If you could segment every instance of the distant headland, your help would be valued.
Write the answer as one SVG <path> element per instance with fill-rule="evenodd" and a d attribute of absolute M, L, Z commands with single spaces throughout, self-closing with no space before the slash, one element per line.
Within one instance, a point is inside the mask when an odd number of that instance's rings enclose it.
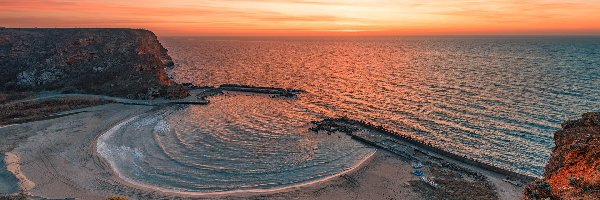
<path fill-rule="evenodd" d="M 183 87 L 170 80 L 165 69 L 175 65 L 165 49 L 158 40 L 156 35 L 150 31 L 141 29 L 51 29 L 33 28 L 21 29 L 5 28 L 0 31 L 0 62 L 0 91 L 27 91 L 58 90 L 70 93 L 84 93 L 126 97 L 132 99 L 151 99 L 159 97 L 180 98 L 190 95 Z"/>

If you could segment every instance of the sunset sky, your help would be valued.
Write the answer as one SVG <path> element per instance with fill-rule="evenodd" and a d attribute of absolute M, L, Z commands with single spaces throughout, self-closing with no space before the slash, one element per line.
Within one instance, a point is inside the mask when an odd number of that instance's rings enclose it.
<path fill-rule="evenodd" d="M 417 0 L 413 1 L 403 0 L 203 0 L 98 0 L 0 0 L 0 26 L 9 27 L 125 27 L 150 29 L 161 36 L 180 35 L 361 35 L 420 35 L 525 34 L 535 34 L 600 35 L 600 0 Z"/>

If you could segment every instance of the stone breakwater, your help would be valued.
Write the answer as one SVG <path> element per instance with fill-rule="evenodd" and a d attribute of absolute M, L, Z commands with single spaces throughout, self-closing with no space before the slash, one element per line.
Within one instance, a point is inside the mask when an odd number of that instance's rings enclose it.
<path fill-rule="evenodd" d="M 356 120 L 345 117 L 339 118 L 328 118 L 321 121 L 315 121 L 312 123 L 316 126 L 310 128 L 311 131 L 317 132 L 321 130 L 332 132 L 338 131 L 349 135 L 356 140 L 390 151 L 408 160 L 412 160 L 411 156 L 401 153 L 396 153 L 393 147 L 394 145 L 385 144 L 384 142 L 375 142 L 379 140 L 397 140 L 405 142 L 428 151 L 436 153 L 466 164 L 509 177 L 512 180 L 519 180 L 519 182 L 530 182 L 536 178 L 529 176 L 517 173 L 495 166 L 488 164 L 469 158 L 452 153 L 446 150 L 435 147 L 431 144 L 402 135 L 386 128 L 382 126 L 378 126 L 368 122 Z M 360 134 L 362 129 L 364 129 L 380 133 L 377 137 L 372 137 L 373 135 Z"/>
<path fill-rule="evenodd" d="M 600 113 L 596 112 L 590 112 L 582 115 L 581 119 L 565 121 L 562 125 L 562 129 L 555 132 L 554 135 L 555 147 L 552 152 L 551 158 L 545 168 L 543 179 L 535 181 L 528 186 L 525 191 L 525 199 L 600 199 Z"/>
<path fill-rule="evenodd" d="M 0 29 L 0 69 L 0 91 L 30 91 L 57 90 L 69 93 L 86 93 L 125 97 L 133 99 L 151 99 L 160 97 L 179 98 L 190 95 L 188 90 L 170 80 L 166 68 L 172 68 L 174 64 L 166 49 L 159 42 L 156 35 L 150 31 L 138 29 L 8 29 Z"/>
<path fill-rule="evenodd" d="M 223 84 L 217 87 L 205 86 L 195 86 L 189 83 L 184 83 L 183 85 L 191 90 L 191 95 L 195 96 L 199 99 L 204 100 L 209 97 L 222 94 L 225 92 L 235 92 L 250 93 L 271 95 L 274 97 L 282 97 L 291 98 L 296 97 L 300 94 L 305 92 L 305 91 L 298 89 L 283 88 L 269 87 L 265 87 L 245 85 L 231 84 Z"/>
<path fill-rule="evenodd" d="M 509 171 L 468 158 L 460 156 L 415 139 L 401 135 L 386 128 L 362 121 L 355 120 L 344 117 L 342 118 L 329 118 L 319 121 L 313 121 L 314 126 L 309 129 L 315 132 L 325 131 L 330 135 L 345 134 L 358 141 L 394 154 L 407 163 L 412 163 L 413 175 L 421 177 L 420 181 L 410 181 L 410 186 L 415 191 L 419 192 L 424 199 L 446 199 L 451 196 L 457 199 L 518 199 L 524 184 L 528 183 L 534 178 Z"/>
<path fill-rule="evenodd" d="M 270 94 L 277 95 L 283 97 L 296 97 L 298 94 L 306 92 L 305 91 L 297 89 L 273 88 L 275 87 L 261 87 L 245 85 L 231 84 L 221 84 L 218 89 L 225 91 L 231 91 L 246 92 L 255 93 Z"/>

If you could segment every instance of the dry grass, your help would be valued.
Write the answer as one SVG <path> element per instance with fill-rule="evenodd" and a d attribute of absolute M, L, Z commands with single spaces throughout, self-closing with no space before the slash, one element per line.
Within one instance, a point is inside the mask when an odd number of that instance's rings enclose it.
<path fill-rule="evenodd" d="M 33 93 L 31 92 L 11 92 L 9 93 L 0 93 L 0 104 L 4 104 L 13 101 L 24 99 L 32 96 Z"/>
<path fill-rule="evenodd" d="M 23 102 L 11 102 L 0 105 L 0 125 L 5 125 L 40 120 L 55 117 L 51 114 L 91 106 L 104 104 L 110 102 L 97 98 L 89 98 L 67 97 L 64 98 L 27 101 Z"/>
<path fill-rule="evenodd" d="M 20 194 L 17 194 L 5 196 L 0 195 L 0 200 L 25 200 L 30 199 L 29 196 L 23 193 L 18 193 Z"/>
<path fill-rule="evenodd" d="M 422 194 L 425 199 L 440 200 L 459 200 L 464 199 L 493 200 L 498 199 L 498 197 L 494 187 L 491 182 L 489 182 L 485 176 L 479 174 L 458 166 L 448 163 L 444 164 L 430 163 L 432 167 L 429 167 L 433 180 L 442 187 L 435 189 L 421 181 L 412 181 L 411 184 L 414 190 Z"/>

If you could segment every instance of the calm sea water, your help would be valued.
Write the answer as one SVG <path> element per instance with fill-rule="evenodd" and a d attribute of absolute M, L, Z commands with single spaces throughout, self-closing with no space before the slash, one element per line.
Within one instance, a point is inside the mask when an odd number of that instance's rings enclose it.
<path fill-rule="evenodd" d="M 265 96 L 228 95 L 213 98 L 208 106 L 187 106 L 179 108 L 168 108 L 145 114 L 113 128 L 110 132 L 99 139 L 98 148 L 99 153 L 109 160 L 120 176 L 131 182 L 164 191 L 200 193 L 242 191 L 266 191 L 300 185 L 322 180 L 353 168 L 376 151 L 372 148 L 361 144 L 344 135 L 315 134 L 309 131 L 308 121 L 315 119 L 313 114 L 304 110 L 293 101 Z"/>
<path fill-rule="evenodd" d="M 304 183 L 332 175 L 349 168 L 374 151 L 347 138 L 334 138 L 316 135 L 307 131 L 309 121 L 325 117 L 344 116 L 372 122 L 455 153 L 524 174 L 540 176 L 553 146 L 553 132 L 560 128 L 560 122 L 589 111 L 600 111 L 600 38 L 359 38 L 355 39 L 211 38 L 160 38 L 177 64 L 174 74 L 178 82 L 189 82 L 198 85 L 216 85 L 228 83 L 303 89 L 308 92 L 296 100 L 238 95 L 215 97 L 209 106 L 191 106 L 164 113 L 164 120 L 152 119 L 159 114 L 144 116 L 123 128 L 120 133 L 139 132 L 146 142 L 119 145 L 120 137 L 134 137 L 117 133 L 107 144 L 124 148 L 125 155 L 119 165 L 127 177 L 146 184 L 190 191 L 223 191 L 239 189 L 262 189 Z M 156 130 L 136 130 L 135 123 L 153 123 Z M 148 158 L 142 163 L 125 162 L 133 155 Z"/>
<path fill-rule="evenodd" d="M 328 116 L 348 116 L 380 124 L 404 134 L 434 143 L 442 148 L 526 174 L 541 175 L 553 145 L 552 135 L 564 119 L 577 117 L 585 111 L 600 111 L 600 38 L 407 38 L 341 39 L 256 39 L 164 38 L 163 42 L 178 65 L 176 72 L 177 81 L 194 83 L 198 85 L 215 85 L 223 83 L 233 83 L 266 86 L 299 88 L 309 92 L 298 102 L 307 109 Z"/>

